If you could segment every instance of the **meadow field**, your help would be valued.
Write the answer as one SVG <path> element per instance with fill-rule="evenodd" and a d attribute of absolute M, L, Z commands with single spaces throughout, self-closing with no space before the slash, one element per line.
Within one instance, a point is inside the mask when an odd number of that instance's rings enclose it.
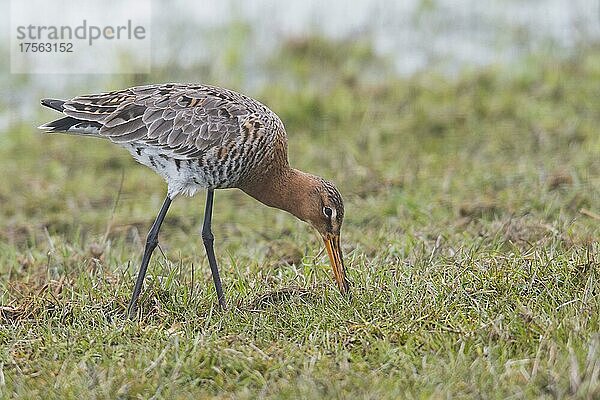
<path fill-rule="evenodd" d="M 592 47 L 564 60 L 533 56 L 514 65 L 467 69 L 452 77 L 427 70 L 408 78 L 396 76 L 365 45 L 314 40 L 288 44 L 274 57 L 272 82 L 248 93 L 271 107 L 287 125 L 291 165 L 334 180 L 345 199 L 346 214 L 341 238 L 353 297 L 344 297 L 337 291 L 320 237 L 307 225 L 280 211 L 265 207 L 238 190 L 216 191 L 213 223 L 216 250 L 229 308 L 219 310 L 200 234 L 205 195 L 177 198 L 168 214 L 146 279 L 137 322 L 124 319 L 147 232 L 165 195 L 165 183 L 154 173 L 133 161 L 127 152 L 104 140 L 43 134 L 34 128 L 56 115 L 41 109 L 33 120 L 18 122 L 0 136 L 0 398 L 207 398 L 561 398 L 594 399 L 600 396 L 600 50 Z M 146 82 L 143 76 L 119 77 L 109 90 Z M 152 80 L 172 80 L 165 71 Z M 225 81 L 205 82 L 237 88 Z M 342 53 L 328 50 L 348 46 Z"/>

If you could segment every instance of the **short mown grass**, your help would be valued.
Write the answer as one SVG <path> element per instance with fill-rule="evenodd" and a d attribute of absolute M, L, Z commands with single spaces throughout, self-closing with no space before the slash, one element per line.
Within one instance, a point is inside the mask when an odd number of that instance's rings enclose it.
<path fill-rule="evenodd" d="M 7 398 L 316 398 L 528 398 L 598 398 L 600 394 L 600 96 L 600 56 L 597 50 L 567 61 L 528 61 L 515 68 L 490 67 L 448 79 L 429 72 L 408 79 L 392 78 L 381 84 L 354 79 L 362 64 L 338 75 L 337 57 L 311 65 L 310 51 L 297 42 L 283 53 L 300 71 L 295 84 L 269 87 L 253 94 L 275 110 L 287 125 L 291 164 L 336 181 L 347 203 L 342 242 L 353 293 L 348 299 L 337 292 L 319 237 L 307 226 L 282 212 L 264 207 L 237 190 L 217 191 L 213 225 L 217 253 L 229 307 L 219 311 L 199 232 L 204 197 L 178 198 L 167 217 L 147 276 L 138 322 L 124 320 L 145 236 L 166 191 L 161 178 L 134 162 L 124 150 L 101 140 L 38 133 L 33 127 L 53 116 L 49 112 L 0 134 L 0 393 Z M 358 62 L 370 55 L 358 48 Z M 322 75 L 318 85 L 311 85 L 317 72 Z"/>

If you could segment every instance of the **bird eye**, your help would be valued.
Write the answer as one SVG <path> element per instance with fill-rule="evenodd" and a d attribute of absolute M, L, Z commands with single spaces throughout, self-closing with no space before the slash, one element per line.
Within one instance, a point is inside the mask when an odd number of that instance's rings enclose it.
<path fill-rule="evenodd" d="M 333 213 L 332 209 L 329 207 L 324 207 L 323 209 L 323 213 L 329 218 L 331 218 Z"/>

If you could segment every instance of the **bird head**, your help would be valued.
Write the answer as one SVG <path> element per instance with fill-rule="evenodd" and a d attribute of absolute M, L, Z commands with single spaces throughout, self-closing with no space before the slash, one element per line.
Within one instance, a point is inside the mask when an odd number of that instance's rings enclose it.
<path fill-rule="evenodd" d="M 312 190 L 307 193 L 302 218 L 315 228 L 319 233 L 323 240 L 332 266 L 335 279 L 341 292 L 346 294 L 349 290 L 349 285 L 346 276 L 342 250 L 340 244 L 340 232 L 344 216 L 344 207 L 342 197 L 334 184 L 319 177 L 316 177 Z"/>

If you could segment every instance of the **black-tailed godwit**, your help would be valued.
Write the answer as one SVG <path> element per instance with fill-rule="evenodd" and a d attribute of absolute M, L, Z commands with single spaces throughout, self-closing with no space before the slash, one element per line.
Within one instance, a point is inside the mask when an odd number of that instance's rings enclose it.
<path fill-rule="evenodd" d="M 148 234 L 140 268 L 128 310 L 129 317 L 135 316 L 137 303 L 151 255 L 158 244 L 159 230 L 172 200 L 179 194 L 193 195 L 200 189 L 208 189 L 202 235 L 220 306 L 226 306 L 214 251 L 211 224 L 214 189 L 238 188 L 266 205 L 284 210 L 313 226 L 322 236 L 332 265 L 334 276 L 340 290 L 345 294 L 349 290 L 340 243 L 340 230 L 344 215 L 344 208 L 341 195 L 332 183 L 322 178 L 290 167 L 287 155 L 287 135 L 283 124 L 275 113 L 256 100 L 234 91 L 202 84 L 179 84 L 173 83 L 141 86 L 113 92 L 79 96 L 69 100 L 42 99 L 41 104 L 62 113 L 64 117 L 40 126 L 45 132 L 59 132 L 105 138 L 127 149 L 138 162 L 151 168 L 164 178 L 168 186 L 167 195 L 157 217 Z"/>

